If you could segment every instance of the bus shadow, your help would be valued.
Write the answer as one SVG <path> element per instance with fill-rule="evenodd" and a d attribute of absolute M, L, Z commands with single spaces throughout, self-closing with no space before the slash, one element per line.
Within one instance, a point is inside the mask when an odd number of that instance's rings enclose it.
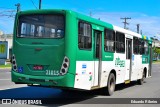
<path fill-rule="evenodd" d="M 44 99 L 46 104 L 47 103 L 47 99 L 50 105 L 51 102 L 51 104 L 62 105 L 70 104 L 87 100 L 88 99 L 90 99 L 96 96 L 95 95 L 92 91 L 63 91 L 59 89 L 52 88 L 40 87 L 28 86 L 30 87 L 25 87 L 17 88 L 2 90 L 0 92 L 0 100 L 5 99 L 16 99 L 20 100 L 31 99 L 42 99 L 42 103 Z"/>
<path fill-rule="evenodd" d="M 105 92 L 105 88 L 95 90 L 91 91 L 74 91 L 76 90 L 68 91 L 69 90 L 63 91 L 60 89 L 51 88 L 41 87 L 28 86 L 28 87 L 15 88 L 11 89 L 1 90 L 0 93 L 0 99 L 15 99 L 17 98 L 21 100 L 26 99 L 42 99 L 46 101 L 49 100 L 49 104 L 55 104 L 59 106 L 64 105 L 76 103 L 81 104 L 88 102 L 93 98 L 99 96 L 107 96 L 107 98 L 111 98 L 106 94 L 103 92 Z M 120 91 L 124 89 L 133 87 L 137 85 L 137 82 L 132 82 L 129 84 L 122 84 L 116 85 L 116 87 L 115 91 Z M 42 105 L 45 106 L 51 106 L 49 105 Z M 44 102 L 46 103 L 48 102 Z M 39 106 L 41 106 L 40 104 Z M 112 97 L 113 99 L 113 96 Z"/>
<path fill-rule="evenodd" d="M 130 83 L 126 84 L 123 83 L 121 84 L 116 85 L 115 91 L 120 91 L 124 89 L 130 88 L 133 87 L 138 86 L 140 85 L 136 82 L 138 81 L 131 81 Z M 146 81 L 143 82 L 146 83 Z"/>

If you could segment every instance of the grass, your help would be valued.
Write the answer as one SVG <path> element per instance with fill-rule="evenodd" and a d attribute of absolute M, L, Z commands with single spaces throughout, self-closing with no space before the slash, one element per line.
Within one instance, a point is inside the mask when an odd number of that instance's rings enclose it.
<path fill-rule="evenodd" d="M 0 68 L 7 68 L 11 67 L 11 64 L 6 64 L 8 65 L 0 65 Z"/>
<path fill-rule="evenodd" d="M 158 61 L 153 61 L 153 63 L 160 63 L 160 60 L 156 60 Z"/>

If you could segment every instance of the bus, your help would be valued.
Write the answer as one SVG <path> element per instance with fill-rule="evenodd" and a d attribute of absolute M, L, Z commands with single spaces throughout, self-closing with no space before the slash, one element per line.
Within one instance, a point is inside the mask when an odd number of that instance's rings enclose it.
<path fill-rule="evenodd" d="M 32 10 L 22 11 L 17 13 L 15 18 L 14 29 L 13 43 L 12 62 L 12 81 L 17 84 L 22 84 L 35 85 L 49 87 L 53 87 L 62 89 L 77 90 L 92 90 L 102 88 L 104 88 L 104 94 L 112 95 L 114 92 L 116 84 L 126 83 L 130 83 L 132 81 L 137 81 L 141 84 L 143 84 L 145 78 L 151 77 L 152 60 L 152 42 L 150 38 L 146 36 L 124 29 L 102 21 L 70 10 L 50 9 Z"/>

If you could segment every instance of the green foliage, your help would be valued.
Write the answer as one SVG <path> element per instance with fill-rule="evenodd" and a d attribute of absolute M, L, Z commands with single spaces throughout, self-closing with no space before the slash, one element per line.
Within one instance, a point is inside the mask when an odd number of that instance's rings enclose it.
<path fill-rule="evenodd" d="M 8 65 L 0 65 L 0 68 L 6 68 L 11 67 L 11 64 L 6 64 Z"/>
<path fill-rule="evenodd" d="M 160 48 L 155 48 L 154 51 L 155 53 L 160 54 Z"/>
<path fill-rule="evenodd" d="M 153 58 L 156 59 L 157 59 L 157 58 L 160 53 L 160 48 L 154 47 L 153 48 Z"/>

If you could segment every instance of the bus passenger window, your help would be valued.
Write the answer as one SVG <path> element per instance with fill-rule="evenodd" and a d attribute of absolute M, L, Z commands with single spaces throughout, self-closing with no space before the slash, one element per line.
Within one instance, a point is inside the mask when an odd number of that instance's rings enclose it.
<path fill-rule="evenodd" d="M 139 53 L 140 55 L 144 54 L 144 40 L 140 39 L 139 40 Z"/>
<path fill-rule="evenodd" d="M 139 52 L 139 41 L 137 37 L 133 37 L 133 50 L 134 54 L 138 54 Z"/>
<path fill-rule="evenodd" d="M 148 47 L 148 42 L 146 40 L 144 43 L 144 54 L 147 55 L 148 55 L 149 52 Z"/>
<path fill-rule="evenodd" d="M 115 32 L 113 30 L 105 29 L 104 42 L 104 50 L 107 51 L 114 52 L 115 50 Z"/>
<path fill-rule="evenodd" d="M 83 22 L 79 22 L 78 29 L 78 45 L 79 49 L 91 49 L 92 45 L 91 30 L 91 25 L 87 23 Z"/>
<path fill-rule="evenodd" d="M 116 33 L 116 52 L 119 53 L 125 53 L 125 35 L 123 33 L 117 32 Z"/>

